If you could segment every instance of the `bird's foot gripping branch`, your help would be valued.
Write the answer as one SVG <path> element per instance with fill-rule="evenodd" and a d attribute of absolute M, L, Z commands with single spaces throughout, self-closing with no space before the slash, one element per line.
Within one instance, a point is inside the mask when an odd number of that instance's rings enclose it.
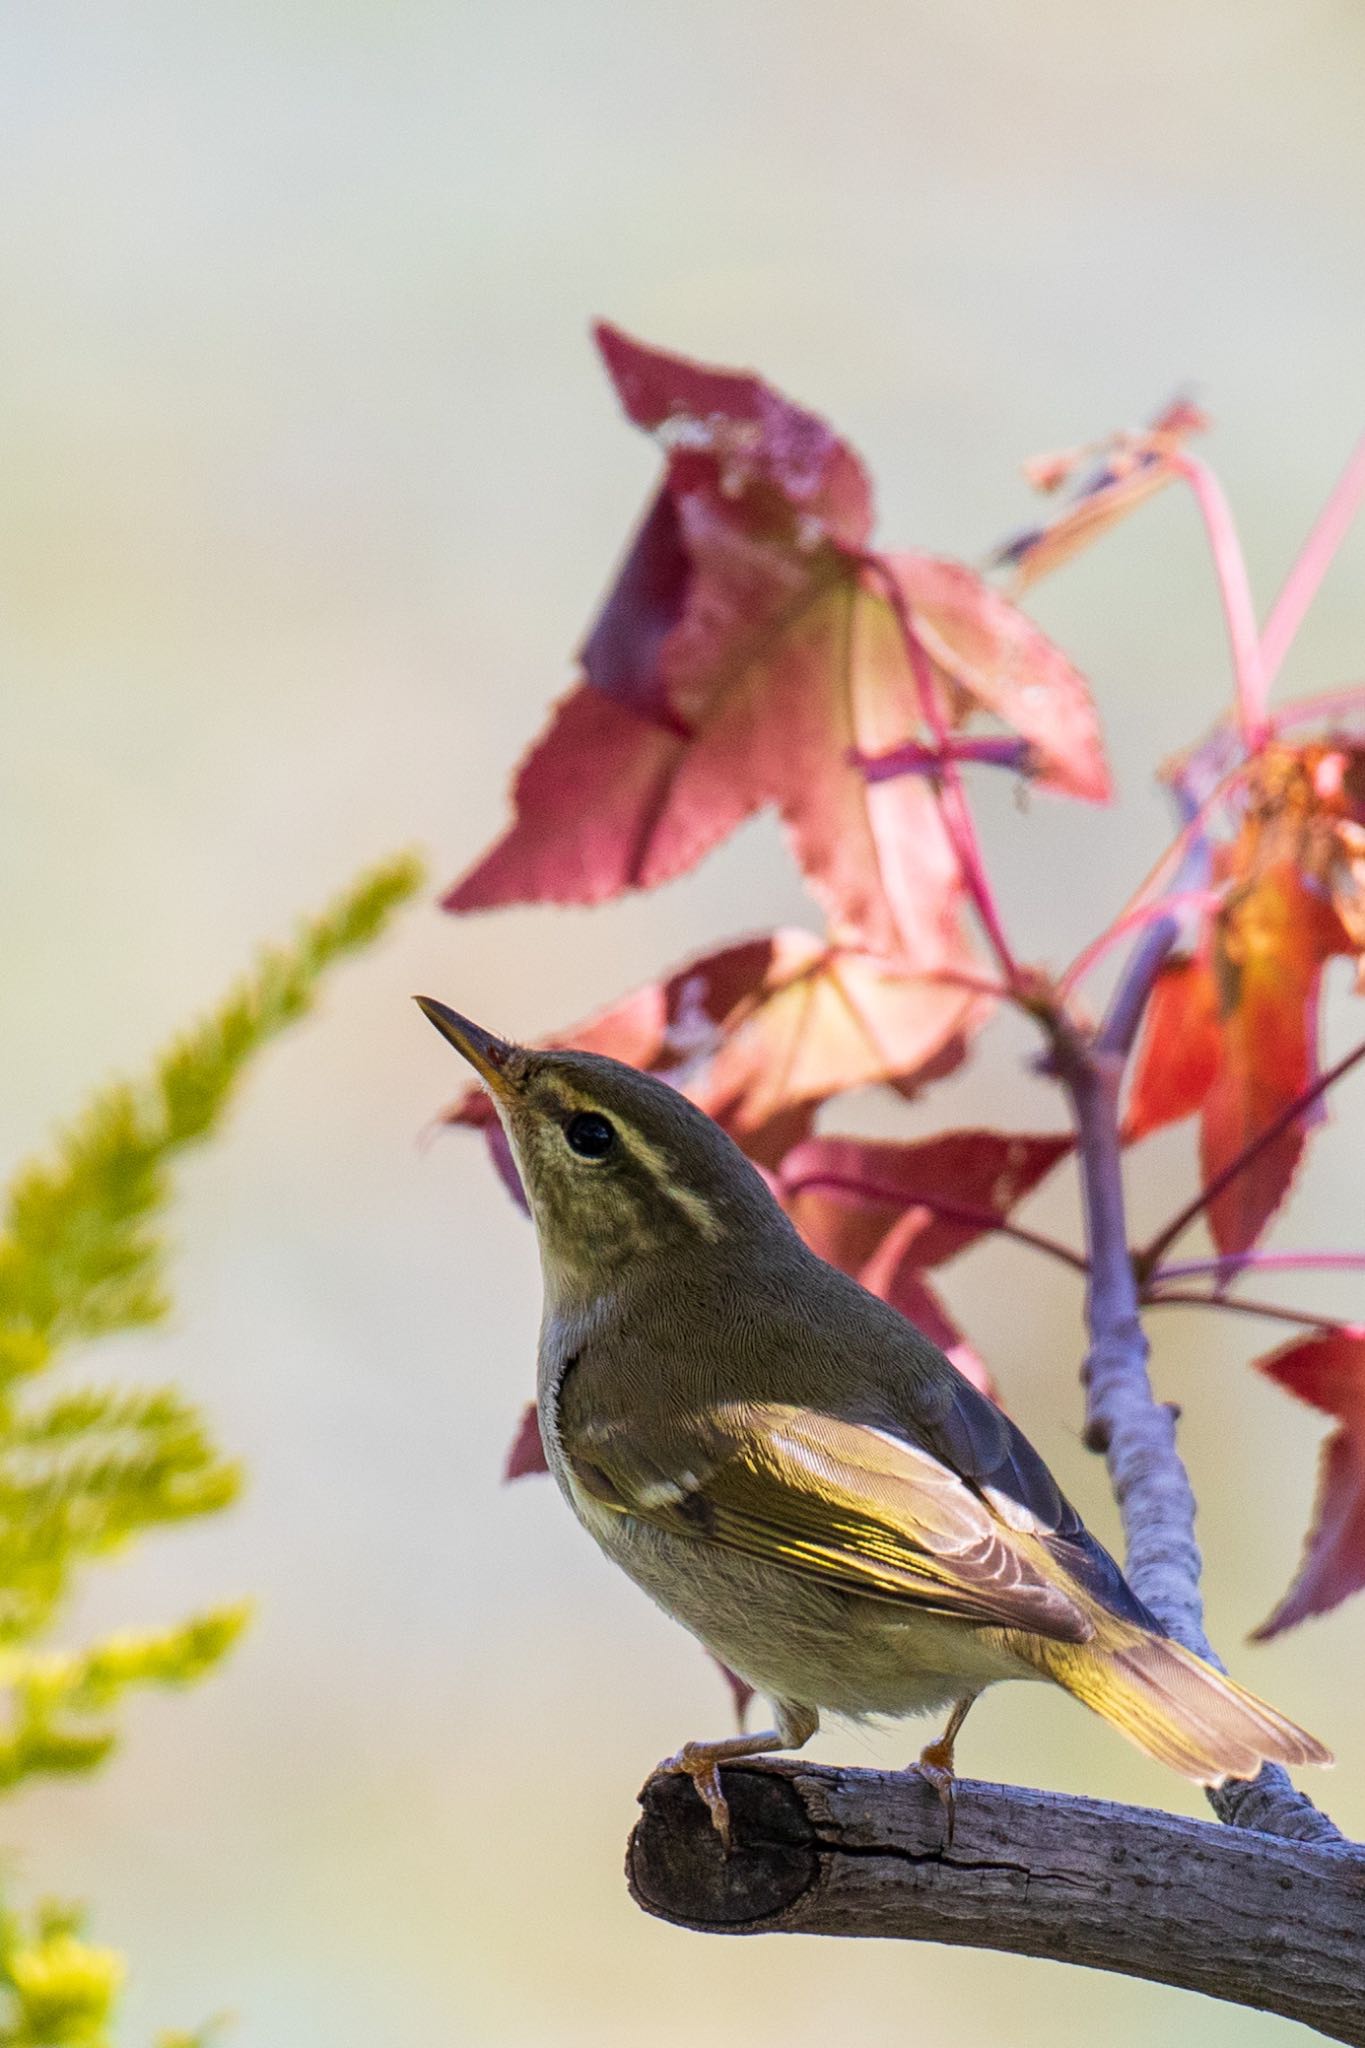
<path fill-rule="evenodd" d="M 686 1778 L 653 1779 L 631 1849 L 630 1882 L 646 1907 L 696 1927 L 878 1934 L 992 1945 L 1146 1975 L 1293 2015 L 1360 2041 L 1362 1857 L 1269 1760 L 1322 1760 L 1314 1739 L 1219 1675 L 1204 1629 L 1193 1489 L 1147 1371 L 1150 1312 L 1174 1303 L 1293 1327 L 1260 1369 L 1337 1421 L 1301 1569 L 1260 1633 L 1330 1610 L 1364 1584 L 1365 1327 L 1281 1300 L 1281 1275 L 1365 1268 L 1365 1251 L 1264 1247 L 1308 1152 L 1313 1128 L 1365 1045 L 1323 1068 L 1317 1050 L 1325 970 L 1365 956 L 1365 690 L 1273 703 L 1276 672 L 1365 488 L 1365 445 L 1349 465 L 1263 622 L 1257 618 L 1230 508 L 1191 442 L 1207 423 L 1183 403 L 1146 427 L 1032 466 L 1052 512 L 998 552 L 991 577 L 935 555 L 874 547 L 871 484 L 847 443 L 753 376 L 701 367 L 601 329 L 598 342 L 628 416 L 660 440 L 663 476 L 583 652 L 583 673 L 518 771 L 510 828 L 445 899 L 455 913 L 525 902 L 594 903 L 679 876 L 754 811 L 775 809 L 826 925 L 734 939 L 485 1074 L 448 1120 L 482 1129 L 513 1192 L 528 1181 L 554 1297 L 536 1407 L 522 1419 L 508 1476 L 551 1468 L 590 1531 L 728 1666 L 740 1711 L 756 1685 L 794 1728 L 811 1709 L 939 1711 L 1026 1663 L 1056 1679 L 1201 1784 L 1236 1830 L 1034 1792 L 963 1786 L 951 1846 L 933 1790 L 914 1779 L 737 1762 L 722 1769 L 736 1840 L 729 1860 Z M 1049 934 L 1008 930 L 972 810 L 969 777 L 1003 772 L 1062 797 L 1106 803 L 1111 786 L 1090 685 L 1019 606 L 1029 589 L 1167 487 L 1191 491 L 1208 539 L 1232 654 L 1229 704 L 1210 734 L 1161 772 L 1177 816 L 1172 844 L 1125 905 L 1063 971 L 1035 965 Z M 1105 1458 L 1126 1534 L 1124 1573 L 1099 1548 L 995 1401 L 992 1377 L 937 1293 L 937 1270 L 991 1236 L 1029 1250 L 1062 1285 L 1084 1280 L 1086 1438 Z M 920 1097 L 977 1052 L 1002 1006 L 1031 1018 L 1059 1103 L 1052 1132 L 948 1129 L 910 1143 L 831 1133 L 828 1106 L 869 1085 Z M 1199 1125 L 1199 1182 L 1145 1247 L 1129 1243 L 1126 1197 L 1151 1132 L 1187 1118 Z M 1080 1176 L 1085 1245 L 1036 1231 L 1015 1212 L 1063 1166 Z M 872 1610 L 906 1621 L 889 1679 L 846 1618 Z M 759 1235 L 784 1287 L 741 1276 L 727 1246 Z M 705 1371 L 669 1381 L 667 1331 L 681 1328 Z M 1087 990 L 1114 956 L 1125 959 L 1098 1023 Z M 1198 1224 L 1212 1239 L 1207 1255 L 1173 1261 L 1175 1241 Z M 1006 1389 L 1016 1415 L 1042 1398 L 1014 1376 Z M 716 1151 L 699 1109 L 734 1142 Z"/>

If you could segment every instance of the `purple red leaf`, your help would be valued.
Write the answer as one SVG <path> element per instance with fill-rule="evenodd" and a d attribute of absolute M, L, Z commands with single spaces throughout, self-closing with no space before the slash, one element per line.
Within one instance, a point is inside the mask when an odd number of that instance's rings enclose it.
<path fill-rule="evenodd" d="M 540 1429 L 536 1402 L 529 1402 L 524 1409 L 505 1463 L 503 1477 L 507 1483 L 523 1476 L 549 1473 Z"/>
<path fill-rule="evenodd" d="M 1259 1361 L 1259 1369 L 1297 1398 L 1333 1417 L 1339 1425 L 1324 1444 L 1320 1466 L 1317 1501 L 1302 1563 L 1290 1590 L 1255 1635 L 1267 1639 L 1313 1615 L 1328 1611 L 1365 1584 L 1365 1329 L 1344 1329 L 1295 1341 Z"/>
<path fill-rule="evenodd" d="M 750 375 L 693 364 L 601 328 L 598 343 L 630 417 L 660 439 L 665 476 L 583 650 L 585 682 L 566 699 L 518 772 L 511 829 L 444 900 L 455 912 L 526 901 L 591 903 L 681 875 L 752 812 L 771 806 L 781 815 L 808 883 L 832 921 L 833 935 L 930 971 L 967 965 L 960 870 L 933 791 L 916 778 L 870 784 L 857 763 L 896 748 L 924 729 L 924 714 L 885 582 L 902 583 L 955 718 L 984 708 L 1028 741 L 1027 768 L 1055 788 L 1098 798 L 1108 789 L 1092 708 L 1082 679 L 1041 633 L 971 572 L 926 556 L 870 556 L 871 490 L 859 460 L 826 424 Z"/>

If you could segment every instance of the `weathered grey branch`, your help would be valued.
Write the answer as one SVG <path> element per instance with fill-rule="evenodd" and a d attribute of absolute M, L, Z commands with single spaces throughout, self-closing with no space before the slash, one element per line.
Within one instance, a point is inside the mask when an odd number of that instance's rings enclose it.
<path fill-rule="evenodd" d="M 1131 1051 L 1156 979 L 1175 946 L 1180 932 L 1180 919 L 1173 914 L 1154 922 L 1147 928 L 1115 990 L 1108 1010 L 1096 1036 L 1096 1050 L 1123 1058 Z M 1173 887 L 1189 887 L 1183 871 Z"/>
<path fill-rule="evenodd" d="M 1138 1287 L 1127 1240 L 1118 1107 L 1124 1054 L 1092 1045 L 1061 1027 L 1056 1037 L 1052 1063 L 1071 1103 L 1077 1138 L 1090 1267 L 1087 1291 L 1088 1352 L 1084 1367 L 1087 1442 L 1104 1453 L 1126 1536 L 1125 1572 L 1134 1589 L 1176 1639 L 1223 1668 L 1204 1631 L 1195 1498 L 1175 1441 L 1175 1412 L 1154 1399 L 1148 1372 L 1149 1349 L 1141 1320 Z M 1267 1765 L 1253 1782 L 1232 1781 L 1209 1796 L 1221 1819 L 1268 1833 L 1317 1842 L 1342 1841 L 1340 1830 L 1291 1784 L 1281 1767 Z M 1155 971 L 1151 961 L 1139 954 L 1143 971 Z"/>
<path fill-rule="evenodd" d="M 628 1848 L 627 1877 L 636 1902 L 655 1916 L 710 1933 L 788 1932 L 927 1940 L 1055 1959 L 1186 1988 L 1298 2020 L 1341 2042 L 1365 2044 L 1365 1849 L 1306 1844 L 1136 1808 L 966 1781 L 958 1786 L 955 1840 L 946 1848 L 942 1810 L 927 1786 L 909 1776 L 775 1763 L 732 1767 L 723 1776 L 734 1824 L 734 1850 L 728 1859 L 690 1782 L 677 1778 L 651 1780 Z"/>

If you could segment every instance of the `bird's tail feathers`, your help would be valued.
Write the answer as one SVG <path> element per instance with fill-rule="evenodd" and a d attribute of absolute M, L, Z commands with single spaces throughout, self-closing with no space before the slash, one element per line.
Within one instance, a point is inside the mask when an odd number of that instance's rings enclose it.
<path fill-rule="evenodd" d="M 1118 1640 L 1102 1638 L 1088 1645 L 1039 1644 L 1047 1674 L 1128 1736 L 1140 1749 L 1194 1782 L 1207 1787 L 1256 1776 L 1263 1762 L 1330 1765 L 1334 1758 L 1324 1746 L 1283 1715 L 1171 1639 L 1144 1631 L 1125 1631 Z"/>

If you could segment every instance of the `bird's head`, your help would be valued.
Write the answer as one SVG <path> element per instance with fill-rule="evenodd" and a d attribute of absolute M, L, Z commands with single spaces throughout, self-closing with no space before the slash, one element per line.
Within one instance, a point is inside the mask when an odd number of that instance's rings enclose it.
<path fill-rule="evenodd" d="M 662 1254 L 720 1252 L 776 1226 L 786 1231 L 786 1220 L 760 1175 L 721 1127 L 668 1084 L 612 1059 L 586 1052 L 530 1050 L 499 1038 L 433 999 L 417 998 L 421 1010 L 484 1080 L 511 1145 L 536 1225 L 548 1284 L 577 1293 L 592 1293 L 630 1263 Z"/>

